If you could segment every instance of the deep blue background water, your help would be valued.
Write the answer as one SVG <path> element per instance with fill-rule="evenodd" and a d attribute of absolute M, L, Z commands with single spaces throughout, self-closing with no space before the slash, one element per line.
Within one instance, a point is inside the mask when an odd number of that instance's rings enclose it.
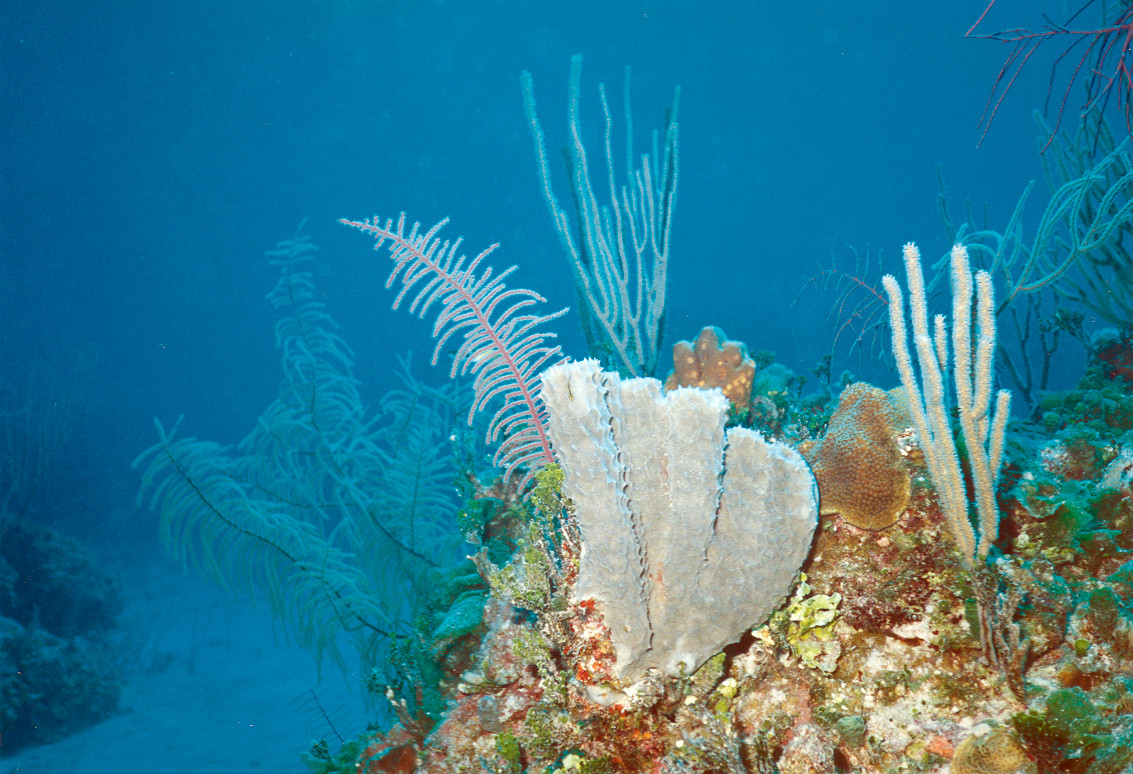
<path fill-rule="evenodd" d="M 495 264 L 519 266 L 512 280 L 546 295 L 552 309 L 574 303 L 568 269 L 542 198 L 519 88 L 520 70 L 531 70 L 551 153 L 566 139 L 566 85 L 571 54 L 584 54 L 583 111 L 592 154 L 597 154 L 600 80 L 617 96 L 624 64 L 633 66 L 637 144 L 642 150 L 679 83 L 681 174 L 673 237 L 667 345 L 711 323 L 803 372 L 830 350 L 835 323 L 826 318 L 833 296 L 810 292 L 792 307 L 798 289 L 834 255 L 852 268 L 846 245 L 883 251 L 893 271 L 901 243 L 914 239 L 933 258 L 949 247 L 938 213 L 936 167 L 941 164 L 955 209 L 967 198 L 988 207 L 1001 228 L 1027 181 L 1041 174 L 1030 113 L 1045 97 L 1052 51 L 1042 52 L 1017 81 L 981 146 L 978 122 L 1007 47 L 961 37 L 984 8 L 985 0 L 836 2 L 435 2 L 70 2 L 6 3 L 0 21 L 0 159 L 0 379 L 82 363 L 79 434 L 51 484 L 69 510 L 51 515 L 123 546 L 153 539 L 155 517 L 128 509 L 138 482 L 129 460 L 156 439 L 150 418 L 186 416 L 183 432 L 228 443 L 240 439 L 275 394 L 280 374 L 266 294 L 276 278 L 262 254 L 309 216 L 309 232 L 322 249 L 318 280 L 331 312 L 358 353 L 358 370 L 373 401 L 390 385 L 394 353 L 431 350 L 427 325 L 389 307 L 385 260 L 364 236 L 338 225 L 336 219 L 399 214 L 431 223 L 447 215 L 471 251 L 499 241 Z M 1063 3 L 1001 2 L 987 29 L 1040 23 L 1039 10 L 1065 15 Z M 843 349 L 834 363 L 889 387 L 897 380 L 876 366 L 847 361 Z M 568 355 L 585 354 L 575 320 L 570 315 L 555 324 Z M 569 201 L 563 169 L 555 167 L 561 200 Z M 1032 229 L 1041 211 L 1041 196 L 1027 220 Z"/>

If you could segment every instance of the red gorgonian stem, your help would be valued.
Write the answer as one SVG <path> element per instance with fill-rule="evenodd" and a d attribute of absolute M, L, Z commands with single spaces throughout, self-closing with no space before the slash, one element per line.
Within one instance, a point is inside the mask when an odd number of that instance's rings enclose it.
<path fill-rule="evenodd" d="M 1051 96 L 1055 91 L 1056 74 L 1060 64 L 1077 49 L 1082 56 L 1068 60 L 1073 63 L 1072 73 L 1061 94 L 1053 129 L 1044 148 L 1048 147 L 1060 127 L 1074 84 L 1083 78 L 1085 97 L 1078 109 L 1083 116 L 1096 108 L 1104 112 L 1116 90 L 1118 109 L 1124 114 L 1127 130 L 1133 133 L 1133 105 L 1130 100 L 1133 90 L 1133 3 L 1123 2 L 1110 9 L 1103 5 L 1101 25 L 1096 27 L 1072 27 L 1076 19 L 1097 1 L 1089 0 L 1063 24 L 1056 23 L 1044 14 L 1045 25 L 1038 29 L 1018 27 L 987 34 L 976 34 L 976 29 L 985 19 L 997 0 L 991 0 L 981 15 L 966 33 L 965 37 L 995 40 L 1012 44 L 1012 49 L 996 77 L 979 124 L 983 127 L 980 142 L 984 139 L 1001 104 L 1026 64 L 1044 42 L 1054 39 L 1066 41 L 1066 48 L 1056 58 L 1052 65 L 1044 111 L 1049 109 Z"/>

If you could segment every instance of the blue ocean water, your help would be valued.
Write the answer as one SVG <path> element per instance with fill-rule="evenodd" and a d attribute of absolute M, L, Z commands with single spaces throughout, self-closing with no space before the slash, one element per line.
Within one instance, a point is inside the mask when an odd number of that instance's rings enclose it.
<path fill-rule="evenodd" d="M 0 26 L 1 173 L 0 200 L 0 379 L 12 385 L 31 373 L 62 379 L 76 370 L 76 430 L 46 486 L 37 517 L 87 540 L 111 566 L 157 550 L 155 516 L 132 505 L 139 479 L 129 462 L 155 440 L 153 416 L 169 423 L 184 414 L 184 433 L 229 444 L 242 438 L 279 389 L 279 355 L 273 347 L 274 316 L 264 297 L 276 279 L 262 252 L 293 234 L 301 219 L 321 251 L 316 278 L 322 297 L 356 354 L 357 372 L 371 403 L 392 385 L 396 354 L 431 351 L 429 325 L 390 307 L 385 256 L 337 219 L 407 215 L 428 224 L 447 216 L 449 236 L 463 235 L 470 253 L 497 242 L 496 266 L 518 266 L 510 281 L 545 295 L 551 310 L 576 303 L 569 271 L 542 197 L 519 85 L 520 71 L 530 70 L 563 201 L 570 198 L 556 149 L 567 140 L 566 87 L 571 55 L 583 54 L 582 126 L 595 155 L 601 141 L 597 84 L 605 82 L 618 103 L 624 65 L 632 66 L 636 143 L 643 150 L 679 84 L 681 170 L 673 234 L 666 339 L 662 352 L 711 324 L 803 373 L 830 351 L 837 322 L 829 317 L 832 295 L 798 291 L 832 260 L 852 269 L 851 247 L 880 254 L 893 272 L 902 243 L 915 240 L 933 258 L 950 246 L 938 210 L 938 164 L 954 211 L 987 205 L 992 224 L 1005 222 L 1027 182 L 1042 175 L 1031 111 L 1046 100 L 1051 49 L 1022 71 L 985 135 L 979 123 L 1008 47 L 963 37 L 987 3 L 831 2 L 534 2 L 530 0 L 231 3 L 114 2 L 86 3 L 7 3 Z M 840 349 L 833 364 L 888 387 L 897 381 L 882 362 L 856 359 Z M 1002 5 L 985 26 L 1037 23 L 1033 4 Z M 581 358 L 586 350 L 574 316 L 554 322 L 565 353 Z M 1041 196 L 1027 222 L 1038 222 Z"/>
<path fill-rule="evenodd" d="M 3 226 L 5 353 L 12 369 L 44 354 L 98 358 L 89 418 L 105 432 L 98 453 L 125 461 L 152 439 L 150 416 L 186 414 L 202 437 L 232 438 L 273 394 L 277 376 L 270 311 L 261 300 L 274 277 L 261 254 L 305 218 L 324 255 L 320 283 L 367 380 L 378 391 L 393 352 L 428 347 L 428 331 L 405 316 L 389 313 L 383 268 L 360 237 L 335 224 L 336 218 L 399 214 L 430 223 L 447 216 L 472 251 L 499 241 L 497 262 L 520 266 L 514 281 L 542 292 L 556 308 L 574 303 L 567 269 L 542 199 L 520 93 L 519 72 L 531 70 L 550 147 L 566 142 L 566 84 L 571 54 L 583 53 L 583 109 L 594 146 L 600 141 L 596 85 L 606 81 L 617 96 L 624 65 L 632 65 L 639 148 L 661 122 L 675 85 L 682 86 L 680 184 L 674 235 L 668 339 L 688 338 L 710 323 L 802 370 L 828 350 L 831 326 L 820 305 L 790 308 L 800 285 L 847 244 L 893 255 L 910 239 L 935 256 L 948 247 L 937 212 L 936 164 L 941 164 L 952 199 L 984 204 L 1004 220 L 1027 182 L 1040 174 L 1030 112 L 1045 95 L 1045 69 L 1025 70 L 981 146 L 978 122 L 1007 47 L 961 37 L 982 10 L 980 1 L 927 8 L 880 2 L 866 12 L 835 2 L 798 7 L 758 3 L 368 3 L 36 5 L 10 8 L 4 27 L 5 163 Z M 577 327 L 568 318 L 559 326 L 567 353 L 579 353 Z"/>

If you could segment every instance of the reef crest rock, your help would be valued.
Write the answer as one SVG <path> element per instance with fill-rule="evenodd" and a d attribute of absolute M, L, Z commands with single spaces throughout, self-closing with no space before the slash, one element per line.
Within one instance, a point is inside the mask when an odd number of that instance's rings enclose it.
<path fill-rule="evenodd" d="M 575 598 L 593 599 L 608 628 L 615 651 L 614 676 L 633 682 L 653 668 L 670 675 L 691 671 L 765 619 L 781 603 L 809 549 L 817 520 L 817 485 L 803 458 L 791 448 L 742 428 L 723 431 L 729 402 L 720 391 L 681 387 L 664 395 L 660 381 L 650 378 L 620 379 L 618 374 L 603 372 L 595 359 L 552 366 L 542 375 L 542 397 L 549 410 L 549 432 L 556 456 L 564 470 L 563 493 L 575 503 L 582 544 Z"/>

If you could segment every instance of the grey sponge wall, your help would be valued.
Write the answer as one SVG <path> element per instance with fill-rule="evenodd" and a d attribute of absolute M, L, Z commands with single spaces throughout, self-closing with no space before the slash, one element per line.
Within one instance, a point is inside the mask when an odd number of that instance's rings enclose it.
<path fill-rule="evenodd" d="M 542 397 L 549 411 L 549 431 L 555 454 L 564 471 L 563 493 L 574 501 L 582 544 L 575 598 L 594 600 L 610 631 L 616 658 L 616 677 L 633 682 L 653 668 L 670 675 L 691 671 L 766 618 L 782 601 L 809 550 L 817 520 L 818 493 L 813 476 L 800 455 L 789 447 L 742 428 L 724 429 L 728 400 L 717 390 L 682 388 L 664 394 L 660 381 L 650 378 L 620 379 L 618 374 L 603 372 L 595 359 L 555 365 L 542 375 Z"/>

